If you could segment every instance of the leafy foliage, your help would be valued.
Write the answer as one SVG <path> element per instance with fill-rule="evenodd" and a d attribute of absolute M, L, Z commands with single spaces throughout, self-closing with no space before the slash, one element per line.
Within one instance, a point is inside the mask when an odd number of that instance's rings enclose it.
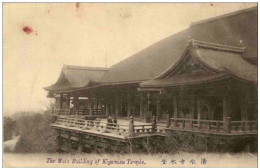
<path fill-rule="evenodd" d="M 19 133 L 21 136 L 20 140 L 16 146 L 16 152 L 52 152 L 56 150 L 56 145 L 55 141 L 56 137 L 54 130 L 50 127 L 51 120 L 50 115 L 46 112 L 42 114 L 41 113 L 37 113 L 23 112 L 25 113 L 20 113 L 16 118 L 17 126 Z"/>

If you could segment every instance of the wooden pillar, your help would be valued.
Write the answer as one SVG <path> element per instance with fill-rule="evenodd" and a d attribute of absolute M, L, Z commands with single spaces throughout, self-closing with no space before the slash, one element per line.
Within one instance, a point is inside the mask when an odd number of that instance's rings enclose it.
<path fill-rule="evenodd" d="M 64 94 L 60 93 L 60 109 L 64 108 L 62 107 L 63 99 L 63 95 Z"/>
<path fill-rule="evenodd" d="M 76 96 L 74 96 L 74 109 L 78 109 L 78 106 L 77 108 L 78 105 L 77 106 L 78 103 L 78 97 Z"/>
<path fill-rule="evenodd" d="M 56 130 L 57 132 L 57 138 L 56 136 L 57 140 L 56 142 L 57 144 L 58 150 L 60 150 L 62 146 L 62 142 L 61 131 L 60 130 Z"/>
<path fill-rule="evenodd" d="M 130 117 L 129 130 L 129 136 L 132 137 L 133 137 L 135 132 L 134 127 L 134 121 L 132 116 Z"/>
<path fill-rule="evenodd" d="M 142 119 L 144 116 L 144 105 L 143 107 L 144 103 L 143 105 L 144 101 L 144 98 L 143 93 L 140 92 L 140 118 Z"/>
<path fill-rule="evenodd" d="M 131 110 L 132 104 L 131 97 L 130 93 L 127 93 L 127 117 L 129 117 L 133 114 L 131 114 Z"/>
<path fill-rule="evenodd" d="M 113 115 L 111 114 L 115 115 L 115 101 L 116 100 L 112 99 L 111 104 L 111 110 L 109 115 Z"/>
<path fill-rule="evenodd" d="M 160 102 L 161 104 L 159 95 L 157 95 L 157 100 L 156 104 L 157 102 L 156 106 L 157 104 L 156 108 L 157 106 L 156 111 L 156 116 L 157 122 L 161 116 L 161 106 Z"/>
<path fill-rule="evenodd" d="M 92 100 L 89 96 L 88 98 L 88 102 L 89 114 L 91 116 L 93 116 L 93 109 L 92 104 Z"/>
<path fill-rule="evenodd" d="M 81 135 L 79 133 L 78 138 L 78 142 L 79 140 L 78 145 L 78 152 L 82 152 L 83 150 L 83 145 L 84 147 L 82 140 L 83 139 Z"/>
<path fill-rule="evenodd" d="M 120 93 L 119 96 L 119 107 L 120 105 L 119 109 L 119 113 L 120 111 L 119 116 L 122 117 L 123 117 L 123 110 L 124 112 L 123 106 L 123 102 L 124 96 L 123 98 L 124 94 Z"/>
<path fill-rule="evenodd" d="M 224 96 L 223 99 L 223 121 L 226 121 L 227 117 L 231 116 L 230 115 L 230 104 L 228 96 Z"/>
<path fill-rule="evenodd" d="M 106 100 L 105 109 L 106 113 L 106 117 L 110 116 L 109 115 L 109 103 L 107 98 Z"/>
<path fill-rule="evenodd" d="M 177 109 L 178 111 L 177 106 L 177 96 L 175 95 L 173 95 L 173 101 L 172 99 L 173 103 L 172 101 L 173 105 L 173 118 L 177 118 L 178 117 L 178 113 Z"/>
<path fill-rule="evenodd" d="M 167 114 L 167 117 L 166 128 L 169 128 L 171 124 L 170 115 L 171 114 Z"/>
<path fill-rule="evenodd" d="M 150 110 L 152 109 L 150 109 L 151 99 L 151 93 L 148 92 L 147 95 L 147 109 L 148 113 L 152 113 L 151 112 Z M 153 115 L 151 114 L 150 114 L 151 116 Z"/>
<path fill-rule="evenodd" d="M 223 122 L 224 122 L 223 126 L 228 130 L 230 128 L 227 128 L 231 125 L 229 124 L 230 122 L 230 115 L 232 112 L 231 104 L 230 100 L 231 101 L 229 96 L 224 96 L 223 99 Z"/>
<path fill-rule="evenodd" d="M 120 98 L 119 94 L 116 94 L 115 103 L 115 116 L 118 117 L 119 117 L 120 105 Z"/>
<path fill-rule="evenodd" d="M 68 93 L 67 96 L 67 106 L 69 110 L 70 108 L 70 93 Z"/>
<path fill-rule="evenodd" d="M 201 99 L 199 98 L 198 97 L 196 102 L 197 104 L 197 113 L 198 127 L 200 128 L 201 112 Z"/>
<path fill-rule="evenodd" d="M 243 121 L 247 121 L 248 120 L 247 111 L 247 105 L 246 100 L 247 102 L 246 94 L 245 96 L 241 96 L 240 101 L 241 116 L 241 120 Z"/>
<path fill-rule="evenodd" d="M 70 115 L 70 93 L 68 93 L 67 96 L 67 107 L 68 113 L 66 114 Z"/>
<path fill-rule="evenodd" d="M 67 136 L 67 150 L 70 151 L 72 146 L 71 141 L 71 134 L 68 130 L 68 132 L 66 132 Z"/>
<path fill-rule="evenodd" d="M 194 119 L 195 117 L 195 99 L 193 95 L 191 96 L 190 109 L 191 118 Z"/>
<path fill-rule="evenodd" d="M 154 115 L 152 118 L 152 132 L 154 132 L 152 133 L 157 132 L 157 124 L 156 117 Z"/>

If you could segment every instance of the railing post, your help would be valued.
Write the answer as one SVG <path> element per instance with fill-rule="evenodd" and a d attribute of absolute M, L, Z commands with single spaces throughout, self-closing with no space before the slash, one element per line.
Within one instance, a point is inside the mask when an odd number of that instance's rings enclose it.
<path fill-rule="evenodd" d="M 212 122 L 208 121 L 208 130 L 211 130 L 211 123 Z"/>
<path fill-rule="evenodd" d="M 134 121 L 132 115 L 130 118 L 129 129 L 130 138 L 131 137 L 135 136 L 134 135 L 135 130 L 134 129 Z"/>
<path fill-rule="evenodd" d="M 226 130 L 229 134 L 231 131 L 231 126 L 230 117 L 227 117 L 226 120 Z"/>
<path fill-rule="evenodd" d="M 198 120 L 198 129 L 201 129 L 201 122 L 202 121 Z"/>
<path fill-rule="evenodd" d="M 171 124 L 170 117 L 169 113 L 168 115 L 167 113 L 167 119 L 166 128 L 169 128 Z"/>
<path fill-rule="evenodd" d="M 174 120 L 174 127 L 177 127 L 178 125 L 178 120 L 176 120 L 178 119 Z"/>
<path fill-rule="evenodd" d="M 190 120 L 191 128 L 192 130 L 193 128 L 193 120 Z"/>
<path fill-rule="evenodd" d="M 185 128 L 185 120 L 182 120 L 182 128 Z"/>
<path fill-rule="evenodd" d="M 217 124 L 217 130 L 215 131 L 219 132 L 220 128 L 220 123 L 219 122 L 215 123 Z"/>
<path fill-rule="evenodd" d="M 152 123 L 152 133 L 156 132 L 156 128 L 157 130 L 156 125 L 156 118 L 157 117 L 153 116 Z"/>

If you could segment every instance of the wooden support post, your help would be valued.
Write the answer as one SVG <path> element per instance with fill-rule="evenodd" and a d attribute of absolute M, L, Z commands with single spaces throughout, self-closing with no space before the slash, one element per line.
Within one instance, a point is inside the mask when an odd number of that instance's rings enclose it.
<path fill-rule="evenodd" d="M 78 145 L 78 152 L 82 152 L 83 150 L 84 144 L 83 146 L 82 137 L 79 133 L 78 138 L 78 142 L 79 140 Z"/>
<path fill-rule="evenodd" d="M 56 136 L 57 141 L 55 142 L 57 142 L 58 150 L 60 150 L 62 145 L 62 141 L 61 132 L 60 130 L 56 130 L 57 134 L 57 138 Z"/>
<path fill-rule="evenodd" d="M 74 107 L 74 111 L 77 116 L 78 114 L 78 97 L 76 96 L 74 96 L 74 105 L 73 103 Z"/>
<path fill-rule="evenodd" d="M 174 127 L 178 127 L 178 120 L 176 120 L 178 119 L 174 120 Z"/>
<path fill-rule="evenodd" d="M 150 97 L 151 99 L 151 93 L 148 92 L 147 95 L 147 111 L 150 112 L 150 106 L 151 102 Z M 150 113 L 150 115 L 151 115 L 151 114 Z"/>
<path fill-rule="evenodd" d="M 171 124 L 170 118 L 170 114 L 167 114 L 167 119 L 166 128 L 169 128 Z"/>
<path fill-rule="evenodd" d="M 120 105 L 120 95 L 118 94 L 116 94 L 115 103 L 115 116 L 118 117 L 119 117 Z"/>
<path fill-rule="evenodd" d="M 157 104 L 156 109 L 156 120 L 159 121 L 161 113 L 161 109 L 160 98 L 158 94 L 157 97 L 157 102 L 156 106 Z"/>
<path fill-rule="evenodd" d="M 152 131 L 153 133 L 157 131 L 156 118 L 157 117 L 153 116 L 152 123 Z"/>
<path fill-rule="evenodd" d="M 195 99 L 193 94 L 191 97 L 190 107 L 189 110 L 190 110 L 191 118 L 194 119 L 195 117 Z"/>
<path fill-rule="evenodd" d="M 227 117 L 226 120 L 226 129 L 227 133 L 230 133 L 231 131 L 231 124 L 230 117 Z"/>
<path fill-rule="evenodd" d="M 218 133 L 220 130 L 220 123 L 219 122 L 215 123 L 217 124 L 216 127 L 217 127 L 216 130 Z"/>
<path fill-rule="evenodd" d="M 228 96 L 224 96 L 223 99 L 223 122 L 225 123 L 224 127 L 227 128 L 227 122 L 226 122 L 228 117 L 230 117 L 231 110 L 230 103 L 230 98 Z"/>
<path fill-rule="evenodd" d="M 129 92 L 127 94 L 127 117 L 130 117 L 132 115 L 131 112 L 131 107 L 132 105 L 131 96 Z"/>
<path fill-rule="evenodd" d="M 172 101 L 173 105 L 173 117 L 176 118 L 178 117 L 177 104 L 177 99 L 176 95 L 173 95 L 173 103 Z"/>
<path fill-rule="evenodd" d="M 197 116 L 198 124 L 197 122 L 198 126 L 199 130 L 201 127 L 201 121 L 200 123 L 201 117 L 201 100 L 199 97 L 197 100 Z"/>
<path fill-rule="evenodd" d="M 144 101 L 144 97 L 142 93 L 140 91 L 140 118 L 142 119 L 144 116 L 144 105 L 143 107 L 144 103 L 143 105 Z"/>
<path fill-rule="evenodd" d="M 132 137 L 134 136 L 134 131 L 135 133 L 134 126 L 134 120 L 132 116 L 130 116 L 129 130 L 129 136 Z"/>
<path fill-rule="evenodd" d="M 105 109 L 106 113 L 106 117 L 110 116 L 109 115 L 109 106 L 108 99 L 106 99 Z"/>
<path fill-rule="evenodd" d="M 63 109 L 62 105 L 63 103 L 63 95 L 64 94 L 60 93 L 60 109 Z"/>
<path fill-rule="evenodd" d="M 70 115 L 70 93 L 68 93 L 67 96 L 67 111 L 68 109 L 67 114 L 68 115 Z"/>
<path fill-rule="evenodd" d="M 93 111 L 92 102 L 92 98 L 88 97 L 88 101 L 89 115 L 92 116 L 93 116 Z"/>
<path fill-rule="evenodd" d="M 72 146 L 71 139 L 71 134 L 68 130 L 68 132 L 66 132 L 67 136 L 67 150 L 70 151 Z"/>
<path fill-rule="evenodd" d="M 185 120 L 182 120 L 182 128 L 185 128 Z"/>
<path fill-rule="evenodd" d="M 115 115 L 115 103 L 116 105 L 115 100 L 116 99 L 112 99 L 111 104 L 111 110 L 109 115 L 111 116 L 112 114 Z"/>

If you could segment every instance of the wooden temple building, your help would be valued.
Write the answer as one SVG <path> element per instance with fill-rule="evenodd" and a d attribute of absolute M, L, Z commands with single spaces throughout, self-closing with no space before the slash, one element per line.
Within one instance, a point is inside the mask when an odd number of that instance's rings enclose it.
<path fill-rule="evenodd" d="M 65 132 L 76 130 L 76 134 L 80 133 L 95 136 L 109 137 L 113 139 L 124 139 L 148 135 L 163 136 L 169 132 L 180 131 L 208 134 L 248 136 L 257 136 L 258 97 L 257 86 L 258 77 L 257 72 L 257 45 L 257 7 L 243 10 L 191 24 L 189 28 L 173 35 L 156 43 L 128 58 L 108 68 L 87 67 L 64 65 L 59 78 L 55 84 L 44 88 L 48 93 L 48 97 L 56 99 L 53 114 L 59 116 L 57 122 L 53 124 L 54 128 Z M 105 122 L 108 116 L 115 117 L 119 120 L 128 121 L 126 125 L 118 123 L 117 127 L 110 134 L 106 132 L 107 127 Z M 95 122 L 97 118 L 102 122 Z"/>

